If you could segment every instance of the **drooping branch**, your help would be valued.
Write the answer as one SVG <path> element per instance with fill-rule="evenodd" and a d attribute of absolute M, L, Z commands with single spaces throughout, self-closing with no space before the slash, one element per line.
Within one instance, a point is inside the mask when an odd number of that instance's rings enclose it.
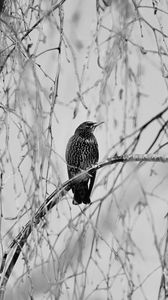
<path fill-rule="evenodd" d="M 165 246 L 163 258 L 162 263 L 162 272 L 160 285 L 159 290 L 158 296 L 158 300 L 163 300 L 168 299 L 168 215 L 166 215 L 167 219 L 167 228 L 165 242 Z"/>
<path fill-rule="evenodd" d="M 92 167 L 85 171 L 83 171 L 71 179 L 66 181 L 51 194 L 42 204 L 34 215 L 11 243 L 6 251 L 3 256 L 0 269 L 1 280 L 0 289 L 0 300 L 3 299 L 6 286 L 7 282 L 21 252 L 23 247 L 32 231 L 32 228 L 37 226 L 45 215 L 61 200 L 70 189 L 70 185 L 74 182 L 79 181 L 80 183 L 81 177 L 88 173 L 92 170 L 96 171 L 106 166 L 114 164 L 121 162 L 121 163 L 134 162 L 155 162 L 168 163 L 168 156 L 160 156 L 152 154 L 145 154 L 147 155 L 139 154 L 135 154 L 133 155 L 124 155 L 111 157 L 104 161 Z M 11 250 L 14 249 L 15 246 L 16 248 L 8 265 L 8 267 L 6 262 Z"/>
<path fill-rule="evenodd" d="M 26 32 L 20 39 L 21 43 L 36 27 L 37 29 L 37 27 L 43 20 L 51 15 L 54 11 L 58 9 L 63 5 L 66 0 L 60 0 L 60 2 L 53 5 L 50 10 L 49 10 L 33 24 L 33 26 L 29 28 Z M 1 67 L 0 65 L 0 73 L 1 73 L 8 59 L 12 54 L 16 47 L 16 45 L 14 45 L 7 55 L 3 63 Z M 6 25 L 8 28 L 9 26 L 8 24 L 4 19 L 0 18 L 0 21 Z M 19 38 L 16 35 L 17 39 Z"/>

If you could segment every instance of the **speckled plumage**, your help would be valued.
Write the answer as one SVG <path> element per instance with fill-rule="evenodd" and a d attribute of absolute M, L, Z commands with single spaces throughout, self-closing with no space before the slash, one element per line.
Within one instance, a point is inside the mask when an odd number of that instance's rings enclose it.
<path fill-rule="evenodd" d="M 99 154 L 97 141 L 93 133 L 94 129 L 100 124 L 87 121 L 83 123 L 76 129 L 74 134 L 69 140 L 66 150 L 66 157 L 67 167 L 69 179 L 73 178 L 76 175 L 81 171 L 89 168 L 93 165 L 97 163 L 99 158 Z M 91 173 L 86 175 L 81 179 L 76 181 L 71 187 L 73 194 L 74 192 L 74 197 L 73 204 L 82 204 L 80 203 L 89 204 L 90 202 L 90 196 L 92 188 L 94 183 L 96 172 Z"/>

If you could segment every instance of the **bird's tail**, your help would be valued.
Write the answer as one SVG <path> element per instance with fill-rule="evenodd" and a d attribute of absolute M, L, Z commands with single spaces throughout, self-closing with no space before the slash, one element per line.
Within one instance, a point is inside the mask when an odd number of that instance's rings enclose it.
<path fill-rule="evenodd" d="M 88 189 L 88 185 L 87 182 L 84 182 L 80 183 L 73 188 L 74 198 L 73 200 L 73 204 L 78 205 L 82 203 L 87 204 L 89 204 L 91 202 L 90 199 L 90 194 Z"/>

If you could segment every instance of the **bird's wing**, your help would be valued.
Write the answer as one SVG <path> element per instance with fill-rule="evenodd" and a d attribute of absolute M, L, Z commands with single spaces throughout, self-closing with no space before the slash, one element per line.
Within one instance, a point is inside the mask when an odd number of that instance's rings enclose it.
<path fill-rule="evenodd" d="M 89 189 L 88 192 L 89 198 L 93 187 L 96 175 L 96 172 L 92 172 L 90 175 L 89 187 L 87 188 Z"/>

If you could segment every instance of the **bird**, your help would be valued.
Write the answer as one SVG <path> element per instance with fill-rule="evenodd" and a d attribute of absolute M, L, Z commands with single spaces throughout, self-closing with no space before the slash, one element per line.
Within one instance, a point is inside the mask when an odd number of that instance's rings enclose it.
<path fill-rule="evenodd" d="M 96 138 L 93 133 L 96 127 L 102 124 L 104 122 L 99 122 L 85 121 L 77 127 L 73 136 L 69 140 L 67 144 L 65 156 L 66 160 L 69 180 L 75 176 L 83 170 L 86 170 L 94 165 L 98 162 L 99 158 L 99 153 L 98 144 Z M 91 204 L 90 195 L 94 184 L 96 173 L 96 171 L 92 171 L 88 174 L 85 174 L 70 185 L 70 189 L 71 189 L 74 195 L 73 202 L 74 205 L 78 205 L 83 203 L 86 204 Z"/>
<path fill-rule="evenodd" d="M 5 0 L 1 0 L 0 3 L 0 13 L 3 12 L 4 8 L 6 3 L 5 4 L 6 1 Z"/>

